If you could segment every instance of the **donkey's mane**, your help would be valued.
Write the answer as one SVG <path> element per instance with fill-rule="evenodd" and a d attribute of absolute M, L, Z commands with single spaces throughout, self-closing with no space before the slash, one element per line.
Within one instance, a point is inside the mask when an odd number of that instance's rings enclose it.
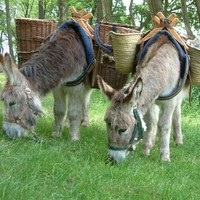
<path fill-rule="evenodd" d="M 58 29 L 48 38 L 46 40 L 39 50 L 39 52 L 34 55 L 30 60 L 23 64 L 22 68 L 20 70 L 23 75 L 29 80 L 31 84 L 40 94 L 40 95 L 44 95 L 48 92 L 54 88 L 60 83 L 61 79 L 66 79 L 75 72 L 80 71 L 87 65 L 86 60 L 83 44 L 78 35 L 73 29 Z"/>

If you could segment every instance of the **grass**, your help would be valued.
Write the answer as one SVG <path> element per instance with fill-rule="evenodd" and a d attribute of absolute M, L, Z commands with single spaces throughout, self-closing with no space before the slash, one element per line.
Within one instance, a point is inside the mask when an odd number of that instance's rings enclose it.
<path fill-rule="evenodd" d="M 108 102 L 99 91 L 95 90 L 92 95 L 90 110 L 90 126 L 87 128 L 81 128 L 81 140 L 78 142 L 70 142 L 67 128 L 64 129 L 62 137 L 57 139 L 51 137 L 53 118 L 52 107 L 53 99 L 50 93 L 43 101 L 43 105 L 46 115 L 39 120 L 36 129 L 36 131 L 41 142 L 36 142 L 28 138 L 24 138 L 12 140 L 8 139 L 4 134 L 0 134 L 0 199 L 5 200 L 55 200 L 119 200 L 125 199 L 135 200 L 151 199 L 162 200 L 195 200 L 200 199 L 200 187 L 199 183 L 200 177 L 199 171 L 200 167 L 199 147 L 200 141 L 199 133 L 200 119 L 199 99 L 195 99 L 190 106 L 187 100 L 183 105 L 183 115 L 182 120 L 184 136 L 184 146 L 176 146 L 172 140 L 171 145 L 171 162 L 167 163 L 159 161 L 158 143 L 153 150 L 150 157 L 146 158 L 141 155 L 140 146 L 136 149 L 135 153 L 128 156 L 125 162 L 120 165 L 111 166 L 105 163 L 105 159 L 107 151 L 107 139 L 103 118 Z M 2 112 L 2 104 L 0 104 L 0 109 Z M 2 115 L 0 119 L 2 122 Z M 1 126 L 0 131 L 2 132 Z"/>

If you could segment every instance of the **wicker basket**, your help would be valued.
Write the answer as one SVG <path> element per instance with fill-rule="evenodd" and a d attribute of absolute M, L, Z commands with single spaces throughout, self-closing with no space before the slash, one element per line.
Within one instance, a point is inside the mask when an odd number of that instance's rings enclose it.
<path fill-rule="evenodd" d="M 134 60 L 135 58 L 136 47 L 141 37 L 141 33 L 124 33 L 122 34 L 111 31 L 110 34 L 112 42 L 114 58 L 116 62 L 116 69 L 120 72 L 124 74 L 127 74 L 133 71 Z"/>
<path fill-rule="evenodd" d="M 17 18 L 16 20 L 15 18 L 16 28 L 17 45 L 18 57 L 18 64 L 20 65 L 30 59 L 30 58 L 34 53 L 38 51 L 38 49 L 46 37 L 52 33 L 56 28 L 56 22 L 52 20 L 51 21 L 47 20 L 34 19 L 24 18 Z"/>
<path fill-rule="evenodd" d="M 104 53 L 98 45 L 94 44 L 94 50 L 96 57 L 96 65 L 91 74 L 90 75 L 90 79 L 91 87 L 94 88 L 99 89 L 97 81 L 97 75 L 100 75 L 107 84 L 116 89 L 121 89 L 126 83 L 128 79 L 128 74 L 123 74 L 117 71 L 115 66 L 115 62 L 112 56 L 109 55 Z"/>
<path fill-rule="evenodd" d="M 110 36 L 110 31 L 113 31 L 117 33 L 134 33 L 139 31 L 135 30 L 133 26 L 126 25 L 117 23 L 104 22 L 100 22 L 99 24 L 95 26 L 95 31 L 99 32 L 98 33 L 94 43 L 94 49 L 96 61 L 96 65 L 92 73 L 91 84 L 93 88 L 98 88 L 97 79 L 97 75 L 100 75 L 104 80 L 107 83 L 111 86 L 116 89 L 121 89 L 126 83 L 129 75 L 127 74 L 123 74 L 116 69 L 116 65 L 115 61 L 113 57 L 113 52 L 108 52 L 107 49 L 101 48 L 105 46 L 111 47 L 109 48 L 112 49 L 112 42 Z M 99 44 L 99 42 L 101 43 L 103 44 Z"/>
<path fill-rule="evenodd" d="M 114 23 L 104 22 L 100 22 L 99 32 L 101 40 L 105 43 L 111 45 L 112 45 L 112 44 L 109 32 L 112 31 L 118 33 L 132 33 L 137 32 L 139 31 L 135 30 L 133 26 L 126 25 L 124 24 Z"/>
<path fill-rule="evenodd" d="M 190 68 L 191 81 L 193 85 L 200 86 L 200 49 L 193 47 L 189 46 L 188 53 L 191 59 Z"/>

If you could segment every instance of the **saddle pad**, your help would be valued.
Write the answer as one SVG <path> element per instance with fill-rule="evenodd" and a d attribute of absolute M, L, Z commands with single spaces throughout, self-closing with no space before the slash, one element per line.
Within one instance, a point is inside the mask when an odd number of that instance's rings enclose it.
<path fill-rule="evenodd" d="M 176 48 L 178 52 L 181 65 L 180 77 L 183 78 L 185 73 L 186 73 L 186 64 L 188 63 L 187 59 L 188 59 L 187 53 L 184 47 L 173 37 L 171 33 L 164 29 L 154 35 L 153 37 L 146 41 L 145 42 L 141 51 L 139 52 L 138 63 L 143 59 L 146 54 L 150 46 L 155 43 L 158 38 L 162 35 L 163 35 L 167 36 L 169 40 L 173 43 Z"/>
<path fill-rule="evenodd" d="M 74 29 L 76 33 L 78 33 L 83 43 L 86 55 L 87 65 L 89 66 L 93 63 L 95 59 L 94 58 L 94 54 L 93 47 L 91 41 L 89 37 L 81 26 L 75 21 L 68 21 L 66 22 L 59 27 L 58 29 L 65 29 L 70 28 Z"/>

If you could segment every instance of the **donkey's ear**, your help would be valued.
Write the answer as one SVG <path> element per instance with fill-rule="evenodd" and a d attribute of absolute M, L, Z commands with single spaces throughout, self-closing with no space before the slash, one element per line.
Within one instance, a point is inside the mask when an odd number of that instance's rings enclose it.
<path fill-rule="evenodd" d="M 3 65 L 4 65 L 4 58 L 2 54 L 0 52 L 0 64 Z"/>
<path fill-rule="evenodd" d="M 57 30 L 52 33 L 51 34 L 49 37 L 50 39 L 51 44 L 52 43 L 56 41 L 57 37 Z"/>
<path fill-rule="evenodd" d="M 3 70 L 5 65 L 4 61 L 4 57 L 0 52 L 0 65 Z"/>
<path fill-rule="evenodd" d="M 11 84 L 15 84 L 14 83 L 17 78 L 15 77 L 17 77 L 18 69 L 14 62 L 13 62 L 11 57 L 9 53 L 5 53 L 4 58 L 3 57 L 1 53 L 0 59 L 0 63 L 2 68 L 5 72 Z"/>
<path fill-rule="evenodd" d="M 135 83 L 134 94 L 135 100 L 138 100 L 142 92 L 143 86 L 143 82 L 141 78 L 138 78 L 136 84 Z"/>
<path fill-rule="evenodd" d="M 103 80 L 101 76 L 98 75 L 97 77 L 98 85 L 101 91 L 107 96 L 109 100 L 111 100 L 116 91 L 115 89 L 110 86 Z"/>
<path fill-rule="evenodd" d="M 141 78 L 139 76 L 137 79 L 130 83 L 129 87 L 125 88 L 127 87 L 124 87 L 125 91 L 124 89 L 124 102 L 134 101 L 133 102 L 133 103 L 137 103 L 136 102 L 139 98 L 141 94 L 143 86 L 143 83 Z"/>

